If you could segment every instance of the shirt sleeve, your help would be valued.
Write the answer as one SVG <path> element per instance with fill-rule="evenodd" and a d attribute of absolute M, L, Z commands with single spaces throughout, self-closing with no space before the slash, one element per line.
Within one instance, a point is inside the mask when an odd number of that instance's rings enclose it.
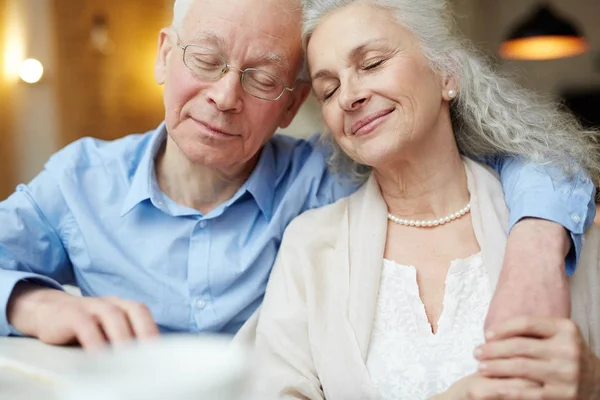
<path fill-rule="evenodd" d="M 8 323 L 6 314 L 8 302 L 16 284 L 22 281 L 26 281 L 62 290 L 62 284 L 74 282 L 72 268 L 58 232 L 68 213 L 68 209 L 58 186 L 47 171 L 43 171 L 28 185 L 19 185 L 15 193 L 0 204 L 0 275 L 0 336 L 21 335 Z"/>
<path fill-rule="evenodd" d="M 574 272 L 581 253 L 584 232 L 593 222 L 595 215 L 594 186 L 591 180 L 584 171 L 579 171 L 572 177 L 566 176 L 560 169 L 549 166 L 541 166 L 512 157 L 502 158 L 498 157 L 485 161 L 499 173 L 507 205 L 510 211 L 510 230 L 519 221 L 524 218 L 530 217 L 548 220 L 559 224 L 569 231 L 572 243 L 571 249 L 566 259 L 566 271 L 569 276 Z"/>
<path fill-rule="evenodd" d="M 353 181 L 352 179 L 344 175 L 332 173 L 328 167 L 328 161 L 331 156 L 332 150 L 329 145 L 321 141 L 321 134 L 315 134 L 310 138 L 308 142 L 312 149 L 310 156 L 310 160 L 305 163 L 310 165 L 311 170 L 311 174 L 317 181 L 317 183 L 310 192 L 305 206 L 305 210 L 319 207 L 333 203 L 338 200 L 354 193 L 362 184 L 362 182 Z"/>

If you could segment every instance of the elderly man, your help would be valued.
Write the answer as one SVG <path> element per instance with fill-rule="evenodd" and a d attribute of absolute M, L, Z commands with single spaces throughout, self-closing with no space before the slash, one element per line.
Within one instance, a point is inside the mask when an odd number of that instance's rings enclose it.
<path fill-rule="evenodd" d="M 356 186 L 335 178 L 326 169 L 326 153 L 315 140 L 303 141 L 272 134 L 290 123 L 309 92 L 309 85 L 299 80 L 302 62 L 299 3 L 287 0 L 179 0 L 175 2 L 173 26 L 161 30 L 155 72 L 157 82 L 164 85 L 165 122 L 155 130 L 108 143 L 88 138 L 75 142 L 52 157 L 44 169 L 29 185 L 21 185 L 0 207 L 0 335 L 28 335 L 56 345 L 77 341 L 87 348 L 170 331 L 235 333 L 260 304 L 284 229 L 291 219 L 308 209 L 328 204 L 355 191 Z M 568 294 L 565 288 L 565 271 L 574 268 L 583 230 L 593 220 L 593 185 L 587 179 L 565 180 L 547 170 L 507 158 L 494 163 L 502 178 L 513 223 L 502 278 L 487 322 L 492 323 L 520 314 L 568 315 Z M 74 297 L 60 290 L 65 283 L 78 284 L 85 297 Z"/>

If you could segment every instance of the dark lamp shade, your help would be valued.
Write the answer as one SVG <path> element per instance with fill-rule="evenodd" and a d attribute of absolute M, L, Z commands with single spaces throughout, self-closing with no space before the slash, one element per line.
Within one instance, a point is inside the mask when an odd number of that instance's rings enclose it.
<path fill-rule="evenodd" d="M 588 44 L 586 40 L 572 24 L 564 19 L 560 18 L 547 6 L 540 6 L 531 17 L 517 25 L 507 40 L 501 44 L 499 51 L 504 58 L 526 60 L 545 60 L 575 56 L 588 51 Z"/>

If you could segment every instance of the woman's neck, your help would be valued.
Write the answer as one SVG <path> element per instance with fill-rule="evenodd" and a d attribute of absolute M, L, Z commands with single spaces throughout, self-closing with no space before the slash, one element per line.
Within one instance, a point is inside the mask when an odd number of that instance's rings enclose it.
<path fill-rule="evenodd" d="M 464 207 L 469 201 L 469 194 L 467 188 L 467 180 L 463 162 L 452 136 L 452 143 L 430 143 L 415 150 L 411 149 L 410 155 L 392 164 L 376 168 L 373 172 L 378 181 L 383 197 L 388 207 L 389 212 L 400 218 L 428 220 L 440 218 L 457 211 Z"/>

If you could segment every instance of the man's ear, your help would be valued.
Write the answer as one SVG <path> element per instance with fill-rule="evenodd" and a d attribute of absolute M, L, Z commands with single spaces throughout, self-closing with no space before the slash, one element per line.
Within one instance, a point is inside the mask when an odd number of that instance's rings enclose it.
<path fill-rule="evenodd" d="M 285 128 L 289 126 L 294 118 L 298 112 L 300 107 L 305 101 L 309 94 L 312 86 L 308 83 L 301 82 L 296 85 L 293 92 L 290 95 L 290 100 L 284 115 L 279 125 L 280 128 Z"/>
<path fill-rule="evenodd" d="M 155 63 L 154 73 L 156 82 L 160 85 L 164 84 L 166 76 L 168 57 L 173 47 L 171 36 L 172 30 L 169 28 L 163 28 L 160 32 L 158 38 L 158 50 L 157 57 Z"/>

